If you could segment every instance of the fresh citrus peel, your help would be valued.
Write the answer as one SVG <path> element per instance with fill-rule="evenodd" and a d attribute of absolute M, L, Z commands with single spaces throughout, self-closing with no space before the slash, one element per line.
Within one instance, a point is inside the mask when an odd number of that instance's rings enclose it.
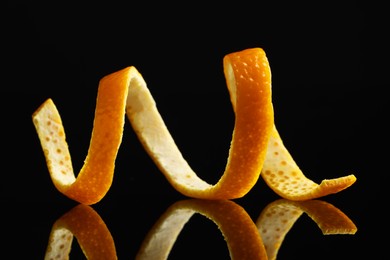
<path fill-rule="evenodd" d="M 235 116 L 235 122 L 229 154 L 225 170 L 216 184 L 210 184 L 201 179 L 191 168 L 176 145 L 157 109 L 155 102 L 141 74 L 132 66 L 113 73 L 103 78 L 99 84 L 93 131 L 87 156 L 84 164 L 76 179 L 73 169 L 63 127 L 60 116 L 53 102 L 50 98 L 34 112 L 33 119 L 45 156 L 49 171 L 54 184 L 63 194 L 83 204 L 94 204 L 103 198 L 112 184 L 115 160 L 122 138 L 125 113 L 145 149 L 173 187 L 182 194 L 193 198 L 214 199 L 232 199 L 244 196 L 256 183 L 262 170 L 264 180 L 280 196 L 293 200 L 302 200 L 316 198 L 340 191 L 353 184 L 356 179 L 353 175 L 331 180 L 325 180 L 319 185 L 304 176 L 284 146 L 274 125 L 274 117 L 271 96 L 271 71 L 265 52 L 260 48 L 252 48 L 226 55 L 223 60 L 224 74 Z"/>
<path fill-rule="evenodd" d="M 117 259 L 116 250 L 112 236 L 104 222 L 97 213 L 90 206 L 79 204 L 61 217 L 53 224 L 44 260 L 65 259 L 69 259 L 73 238 L 75 236 L 83 252 L 87 259 L 103 259 L 112 260 Z"/>
<path fill-rule="evenodd" d="M 267 252 L 268 259 L 276 259 L 278 252 L 285 237 L 296 221 L 304 212 L 311 218 L 314 220 L 324 235 L 337 234 L 354 234 L 357 232 L 357 228 L 353 222 L 340 210 L 331 204 L 324 201 L 317 200 L 299 201 L 292 201 L 284 199 L 280 199 L 271 203 L 264 208 L 257 220 L 256 224 L 263 240 L 264 245 Z"/>
<path fill-rule="evenodd" d="M 200 214 L 213 221 L 219 228 L 227 244 L 231 259 L 267 259 L 266 252 L 257 228 L 251 218 L 243 208 L 234 202 L 229 200 L 210 200 L 190 199 L 176 202 L 169 207 L 157 221 L 150 230 L 146 236 L 137 255 L 136 259 L 167 259 L 176 240 L 181 231 L 194 214 Z"/>

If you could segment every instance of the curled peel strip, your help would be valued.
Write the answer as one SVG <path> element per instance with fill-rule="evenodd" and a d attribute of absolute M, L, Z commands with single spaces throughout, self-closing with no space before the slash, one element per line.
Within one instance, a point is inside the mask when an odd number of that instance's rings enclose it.
<path fill-rule="evenodd" d="M 325 179 L 319 185 L 305 176 L 296 163 L 284 145 L 282 140 L 275 126 L 274 125 L 270 138 L 267 150 L 267 154 L 262 171 L 262 176 L 268 186 L 283 198 L 297 201 L 313 199 L 336 193 L 349 187 L 356 181 L 356 177 L 353 174 L 333 179 Z"/>
<path fill-rule="evenodd" d="M 208 199 L 232 199 L 244 196 L 256 183 L 264 166 L 264 179 L 271 188 L 282 197 L 299 200 L 310 199 L 339 191 L 351 185 L 356 179 L 353 175 L 328 181 L 318 186 L 300 172 L 298 175 L 303 184 L 297 186 L 294 179 L 287 188 L 279 185 L 278 180 L 285 181 L 286 176 L 293 178 L 298 169 L 294 161 L 283 145 L 274 125 L 271 92 L 271 72 L 265 52 L 260 48 L 252 48 L 226 55 L 223 60 L 224 72 L 235 116 L 235 122 L 229 154 L 225 170 L 217 184 L 210 184 L 198 177 L 181 154 L 158 111 L 154 100 L 141 74 L 132 66 L 106 76 L 99 83 L 93 131 L 87 156 L 84 164 L 76 179 L 74 174 L 60 114 L 50 98 L 34 112 L 33 119 L 45 156 L 49 171 L 54 184 L 61 193 L 81 203 L 92 204 L 101 200 L 107 192 L 112 183 L 115 161 L 122 138 L 125 113 L 145 149 L 173 187 L 181 193 L 190 197 Z M 280 170 L 280 166 L 289 165 L 285 172 Z M 282 172 L 284 173 L 283 179 L 275 177 Z M 274 155 L 279 152 L 283 157 Z M 272 145 L 278 141 L 279 146 Z"/>

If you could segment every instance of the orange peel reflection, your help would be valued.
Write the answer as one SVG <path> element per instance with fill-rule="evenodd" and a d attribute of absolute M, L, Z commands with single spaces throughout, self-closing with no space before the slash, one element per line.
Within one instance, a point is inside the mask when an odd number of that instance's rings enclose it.
<path fill-rule="evenodd" d="M 324 201 L 317 200 L 299 201 L 292 201 L 284 199 L 280 199 L 271 203 L 264 208 L 257 220 L 256 223 L 268 255 L 268 259 L 276 259 L 278 251 L 286 235 L 298 218 L 305 212 L 310 218 L 314 220 L 324 235 L 337 234 L 354 234 L 357 232 L 357 228 L 353 222 L 340 210 L 331 204 Z"/>
<path fill-rule="evenodd" d="M 98 259 L 117 259 L 116 250 L 114 242 L 110 232 L 104 222 L 95 210 L 93 210 L 90 206 L 79 204 L 66 213 L 53 224 L 48 243 L 45 255 L 45 260 L 64 259 L 69 259 L 69 255 L 74 237 L 76 238 L 86 258 L 91 260 Z"/>
<path fill-rule="evenodd" d="M 184 226 L 195 213 L 201 214 L 212 221 L 217 225 L 224 237 L 232 259 L 267 259 L 266 252 L 258 231 L 253 221 L 244 209 L 233 201 L 225 200 L 210 200 L 190 199 L 176 202 L 167 209 L 150 230 L 145 239 L 137 255 L 136 259 L 167 259 L 170 252 L 179 234 Z"/>
<path fill-rule="evenodd" d="M 300 216 L 304 213 L 314 220 L 324 235 L 339 234 L 354 234 L 358 231 L 354 223 L 340 210 L 331 204 L 320 200 L 298 201 L 292 201 L 284 199 L 277 200 L 267 205 L 263 210 L 255 223 L 244 209 L 235 202 L 228 200 L 211 200 L 190 199 L 175 202 L 164 212 L 146 235 L 135 259 L 167 259 L 181 231 L 194 214 L 201 214 L 207 219 L 213 221 L 221 232 L 227 244 L 231 259 L 276 259 L 280 247 L 286 235 Z M 50 234 L 44 260 L 57 259 L 69 259 L 74 236 L 87 259 L 117 259 L 115 244 L 107 227 L 96 211 L 87 205 L 79 204 L 61 217 L 53 224 Z"/>

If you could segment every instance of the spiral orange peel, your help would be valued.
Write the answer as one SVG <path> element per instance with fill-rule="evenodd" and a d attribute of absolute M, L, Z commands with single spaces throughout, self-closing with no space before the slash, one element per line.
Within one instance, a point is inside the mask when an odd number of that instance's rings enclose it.
<path fill-rule="evenodd" d="M 59 218 L 53 225 L 49 236 L 49 240 L 44 259 L 46 260 L 61 259 L 69 259 L 69 255 L 72 247 L 73 238 L 76 237 L 78 243 L 86 259 L 103 259 L 112 260 L 117 259 L 115 244 L 110 232 L 106 225 L 97 212 L 88 205 L 79 204 Z"/>
<path fill-rule="evenodd" d="M 44 153 L 51 178 L 56 188 L 65 195 L 83 204 L 93 204 L 99 202 L 108 191 L 112 183 L 117 153 L 122 139 L 125 114 L 145 149 L 169 182 L 177 191 L 189 197 L 207 199 L 233 199 L 242 197 L 254 186 L 263 170 L 266 183 L 280 196 L 293 200 L 311 199 L 340 191 L 353 184 L 356 179 L 354 175 L 324 181 L 319 186 L 303 175 L 284 146 L 274 126 L 274 115 L 271 94 L 271 70 L 264 50 L 260 48 L 252 48 L 226 55 L 223 60 L 224 75 L 235 115 L 235 122 L 226 167 L 220 179 L 214 184 L 207 183 L 196 174 L 182 155 L 157 109 L 156 104 L 142 76 L 133 65 L 103 77 L 99 83 L 94 122 L 90 145 L 84 164 L 76 178 L 75 176 L 61 118 L 56 107 L 51 99 L 46 100 L 33 114 L 33 119 Z"/>

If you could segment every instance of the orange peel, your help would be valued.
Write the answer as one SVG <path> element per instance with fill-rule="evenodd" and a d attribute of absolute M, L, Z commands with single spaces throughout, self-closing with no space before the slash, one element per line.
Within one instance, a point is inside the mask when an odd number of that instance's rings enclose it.
<path fill-rule="evenodd" d="M 194 214 L 201 214 L 216 224 L 220 230 L 227 244 L 231 259 L 267 259 L 266 252 L 257 228 L 248 213 L 240 206 L 234 202 L 229 200 L 213 200 L 189 199 L 176 202 L 169 207 L 161 216 L 149 231 L 144 240 L 136 257 L 137 260 L 144 259 L 167 259 L 176 240 L 181 231 Z"/>
<path fill-rule="evenodd" d="M 88 259 L 103 259 L 112 260 L 117 259 L 116 248 L 111 234 L 106 225 L 97 212 L 87 205 L 79 204 L 59 218 L 53 225 L 49 236 L 49 240 L 45 255 L 45 260 L 58 259 L 69 259 L 69 255 L 72 247 L 73 237 L 76 237 L 85 257 Z"/>
<path fill-rule="evenodd" d="M 66 196 L 84 204 L 93 204 L 99 202 L 108 191 L 112 183 L 117 153 L 122 139 L 125 115 L 126 115 L 144 148 L 172 186 L 181 193 L 189 197 L 207 199 L 233 199 L 242 197 L 255 185 L 261 173 L 267 184 L 281 197 L 296 200 L 312 199 L 343 190 L 353 184 L 356 179 L 354 175 L 324 181 L 319 185 L 307 178 L 300 170 L 284 146 L 274 125 L 274 114 L 271 96 L 271 70 L 264 50 L 260 48 L 252 48 L 226 55 L 223 60 L 224 75 L 235 115 L 235 122 L 226 167 L 217 183 L 211 184 L 203 180 L 196 174 L 182 155 L 157 109 L 156 104 L 142 76 L 135 67 L 131 66 L 103 77 L 99 83 L 94 122 L 90 145 L 84 164 L 76 178 L 74 173 L 64 130 L 59 112 L 51 99 L 46 100 L 33 114 L 33 121 L 43 149 L 51 178 L 56 188 Z"/>
<path fill-rule="evenodd" d="M 284 199 L 279 199 L 267 205 L 263 210 L 257 220 L 256 224 L 264 243 L 265 248 L 267 252 L 268 259 L 275 259 L 285 237 L 296 221 L 305 212 L 310 218 L 314 220 L 324 235 L 347 234 L 353 235 L 357 232 L 357 228 L 351 219 L 340 210 L 331 204 L 320 200 L 296 201 L 292 201 Z"/>

